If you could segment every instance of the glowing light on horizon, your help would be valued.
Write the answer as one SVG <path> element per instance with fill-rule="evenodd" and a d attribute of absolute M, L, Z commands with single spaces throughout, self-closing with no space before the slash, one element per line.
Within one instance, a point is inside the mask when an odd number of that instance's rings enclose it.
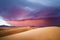
<path fill-rule="evenodd" d="M 3 18 L 3 17 L 0 16 L 0 25 L 3 25 L 12 26 L 6 22 Z"/>

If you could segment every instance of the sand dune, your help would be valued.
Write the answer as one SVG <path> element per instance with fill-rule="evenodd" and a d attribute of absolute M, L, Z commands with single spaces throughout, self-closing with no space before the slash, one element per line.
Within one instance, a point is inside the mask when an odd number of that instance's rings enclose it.
<path fill-rule="evenodd" d="M 30 30 L 33 28 L 29 27 L 19 27 L 17 28 L 1 28 L 0 35 L 0 37 L 6 36 L 18 33 Z"/>
<path fill-rule="evenodd" d="M 34 29 L 24 32 L 11 35 L 3 37 L 0 38 L 0 40 L 60 40 L 60 27 L 47 27 L 43 28 L 38 28 Z"/>

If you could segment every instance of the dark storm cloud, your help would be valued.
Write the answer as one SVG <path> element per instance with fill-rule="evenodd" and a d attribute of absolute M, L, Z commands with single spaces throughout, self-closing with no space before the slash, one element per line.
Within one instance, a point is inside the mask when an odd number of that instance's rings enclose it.
<path fill-rule="evenodd" d="M 34 10 L 38 11 L 35 9 L 39 9 L 39 7 L 40 9 L 39 4 L 32 3 L 25 0 L 26 1 L 22 0 L 0 0 L 0 15 L 9 20 L 13 20 L 12 19 L 17 20 L 16 17 L 17 19 L 17 16 L 20 18 L 24 18 L 22 19 L 26 18 L 24 17 L 30 14 L 28 13 L 29 14 L 25 13 L 22 15 L 21 12 L 21 11 L 24 12 L 21 10 L 29 10 L 26 12 L 29 12 L 30 10 L 30 12 Z M 21 17 L 21 16 L 21 15 L 23 16 Z M 31 12 L 31 14 L 32 14 L 32 13 Z M 26 14 L 27 15 L 25 15 L 25 14 Z M 30 17 L 29 16 L 29 18 L 30 18 Z M 14 19 L 14 18 L 15 18 L 15 19 Z"/>
<path fill-rule="evenodd" d="M 0 0 L 0 16 L 2 16 L 7 20 L 18 20 L 25 19 L 29 19 L 33 18 L 31 19 L 37 18 L 41 18 L 52 17 L 56 17 L 60 16 L 60 11 L 59 13 L 60 9 L 60 4 L 59 6 L 60 2 L 59 0 L 49 0 L 51 1 L 45 0 Z"/>
<path fill-rule="evenodd" d="M 17 12 L 18 10 L 22 10 L 20 8 L 23 7 L 24 1 L 23 0 L 0 0 L 0 15 L 6 18 L 8 17 L 8 19 L 14 19 L 14 16 L 16 15 L 16 13 L 19 13 Z M 22 2 L 23 2 L 23 3 Z M 16 12 L 16 13 L 15 12 Z M 15 14 L 14 13 L 15 13 Z M 18 14 L 17 15 L 18 15 Z"/>

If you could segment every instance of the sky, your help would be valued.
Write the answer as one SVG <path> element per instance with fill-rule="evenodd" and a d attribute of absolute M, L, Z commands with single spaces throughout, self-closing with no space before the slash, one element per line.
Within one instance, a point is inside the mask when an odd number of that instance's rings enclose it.
<path fill-rule="evenodd" d="M 6 25 L 11 26 L 9 23 L 4 20 L 5 19 L 0 16 L 0 25 Z"/>
<path fill-rule="evenodd" d="M 14 20 L 12 21 L 17 20 L 31 19 L 39 19 L 44 18 L 42 19 L 52 17 L 57 17 L 58 18 L 57 21 L 59 21 L 60 13 L 60 0 L 0 0 L 0 25 L 6 24 L 4 25 L 11 25 L 6 21 L 9 21 Z"/>
<path fill-rule="evenodd" d="M 60 7 L 60 0 L 27 0 L 34 3 L 38 3 L 43 5 L 50 6 Z"/>
<path fill-rule="evenodd" d="M 6 20 L 18 20 L 31 19 L 37 19 L 51 17 L 59 17 L 60 15 L 60 0 L 0 0 L 0 16 L 4 18 Z M 0 19 L 1 19 L 1 18 L 0 17 Z"/>

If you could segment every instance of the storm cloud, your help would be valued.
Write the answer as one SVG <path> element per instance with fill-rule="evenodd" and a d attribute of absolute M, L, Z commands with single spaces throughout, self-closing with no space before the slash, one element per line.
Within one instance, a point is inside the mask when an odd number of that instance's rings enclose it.
<path fill-rule="evenodd" d="M 60 15 L 60 0 L 0 0 L 0 16 L 4 17 L 6 21 L 7 20 L 17 20 L 30 19 L 37 19 L 38 17 L 38 19 L 42 18 L 53 17 L 59 17 Z"/>

